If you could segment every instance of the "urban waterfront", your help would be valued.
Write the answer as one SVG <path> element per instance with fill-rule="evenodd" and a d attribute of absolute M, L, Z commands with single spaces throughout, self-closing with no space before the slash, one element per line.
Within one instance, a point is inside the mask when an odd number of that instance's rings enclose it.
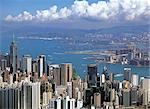
<path fill-rule="evenodd" d="M 0 100 L 1 98 L 0 107 L 2 109 L 9 109 L 13 108 L 18 109 L 75 109 L 109 109 L 109 108 L 113 109 L 134 108 L 149 109 L 149 100 L 150 93 L 149 86 L 150 80 L 148 75 L 141 75 L 137 73 L 133 73 L 131 66 L 122 67 L 118 64 L 113 64 L 115 65 L 114 69 L 117 69 L 115 74 L 112 72 L 113 68 L 112 64 L 106 64 L 102 66 L 101 65 L 102 69 L 101 73 L 98 69 L 100 65 L 96 64 L 86 63 L 85 65 L 87 69 L 84 71 L 84 76 L 80 79 L 80 75 L 83 75 L 83 74 L 78 75 L 76 71 L 71 62 L 61 62 L 56 64 L 52 63 L 48 63 L 46 59 L 46 55 L 39 55 L 36 59 L 31 57 L 30 54 L 26 55 L 23 55 L 23 57 L 18 57 L 18 48 L 14 39 L 10 45 L 10 49 L 9 53 L 3 54 L 0 55 L 1 68 L 0 73 Z M 122 73 L 118 73 L 118 68 L 122 69 Z"/>
<path fill-rule="evenodd" d="M 64 43 L 64 44 L 54 40 L 50 41 L 46 40 L 24 39 L 20 39 L 16 37 L 16 42 L 18 46 L 18 53 L 21 58 L 24 54 L 29 54 L 33 57 L 35 58 L 39 55 L 42 54 L 46 55 L 46 60 L 47 58 L 48 63 L 52 63 L 56 64 L 65 62 L 69 62 L 73 63 L 73 67 L 75 68 L 78 75 L 82 77 L 84 76 L 84 73 L 86 73 L 87 67 L 85 67 L 89 64 L 93 64 L 94 63 L 98 64 L 99 68 L 99 73 L 101 73 L 104 66 L 107 66 L 109 72 L 113 72 L 115 74 L 122 74 L 125 67 L 130 67 L 133 73 L 138 74 L 141 76 L 150 76 L 150 68 L 142 66 L 140 67 L 129 65 L 116 64 L 102 63 L 97 63 L 93 60 L 84 59 L 84 58 L 92 56 L 88 54 L 66 54 L 65 52 L 70 50 L 69 45 Z M 11 36 L 2 36 L 1 38 L 1 42 L 7 42 L 5 43 L 1 43 L 1 50 L 3 53 L 7 53 L 9 52 L 7 48 L 9 47 L 8 45 L 10 44 L 13 38 L 11 34 L 9 35 Z M 33 51 L 34 49 L 34 53 Z"/>

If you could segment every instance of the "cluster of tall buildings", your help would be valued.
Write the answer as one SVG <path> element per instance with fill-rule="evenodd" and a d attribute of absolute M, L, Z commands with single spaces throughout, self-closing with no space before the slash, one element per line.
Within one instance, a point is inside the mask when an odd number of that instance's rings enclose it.
<path fill-rule="evenodd" d="M 83 79 L 76 75 L 71 63 L 49 64 L 46 61 L 46 55 L 41 55 L 34 59 L 29 55 L 24 55 L 21 59 L 17 54 L 17 44 L 13 41 L 10 47 L 10 53 L 5 55 L 0 54 L 0 109 L 114 109 L 133 108 L 142 109 L 149 108 L 150 104 L 150 78 L 146 77 L 140 77 L 136 74 L 132 74 L 130 68 L 125 68 L 123 72 L 124 76 L 124 80 L 116 80 L 113 73 L 109 73 L 106 67 L 103 68 L 103 72 L 99 73 L 98 70 L 98 65 L 94 64 L 87 65 L 87 73 Z"/>
<path fill-rule="evenodd" d="M 130 43 L 132 44 L 126 45 L 128 46 L 127 48 L 114 50 L 105 51 L 106 53 L 105 61 L 109 63 L 117 63 L 126 64 L 138 66 L 145 66 L 149 67 L 150 65 L 150 63 L 149 52 L 145 52 L 140 49 L 136 47 L 134 43 Z"/>
<path fill-rule="evenodd" d="M 93 73 L 88 73 L 87 78 L 88 87 L 85 91 L 84 97 L 85 97 L 84 101 L 84 105 L 89 108 L 90 107 L 92 106 L 97 108 L 101 108 L 101 107 L 109 109 L 114 109 L 119 108 L 117 109 L 124 108 L 139 108 L 139 107 L 144 109 L 149 107 L 150 103 L 150 98 L 149 100 L 150 94 L 150 78 L 148 77 L 139 77 L 139 75 L 137 74 L 132 74 L 130 68 L 124 68 L 123 77 L 125 78 L 121 81 L 117 80 L 116 81 L 113 73 L 108 73 L 106 67 L 104 67 L 102 74 L 98 74 L 97 71 L 97 65 L 93 65 L 93 64 L 88 66 L 88 72 L 92 72 Z M 94 78 L 93 76 L 94 74 Z"/>

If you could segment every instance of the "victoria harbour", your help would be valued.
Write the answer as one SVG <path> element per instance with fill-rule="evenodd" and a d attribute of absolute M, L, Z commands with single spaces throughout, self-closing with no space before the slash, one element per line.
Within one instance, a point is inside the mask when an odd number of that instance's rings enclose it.
<path fill-rule="evenodd" d="M 19 36 L 18 35 L 15 39 L 17 43 L 18 47 L 18 52 L 20 57 L 24 55 L 25 54 L 29 54 L 33 57 L 35 58 L 39 55 L 42 54 L 46 55 L 47 59 L 48 62 L 52 64 L 56 64 L 65 62 L 69 62 L 73 63 L 73 67 L 75 68 L 77 73 L 82 77 L 83 77 L 86 72 L 88 63 L 89 64 L 91 64 L 95 63 L 99 65 L 99 73 L 102 73 L 103 67 L 105 66 L 107 67 L 109 72 L 113 72 L 115 74 L 123 74 L 123 72 L 124 68 L 129 67 L 131 68 L 132 72 L 133 73 L 138 74 L 141 76 L 150 76 L 150 68 L 148 67 L 143 67 L 145 66 L 140 67 L 132 65 L 123 65 L 119 63 L 117 64 L 101 63 L 97 63 L 93 60 L 84 59 L 84 58 L 92 56 L 89 54 L 68 54 L 64 52 L 68 52 L 73 51 L 70 45 L 67 43 L 60 42 L 59 40 L 49 40 L 35 39 L 23 38 L 19 38 Z M 10 46 L 8 46 L 11 42 L 13 40 L 13 36 L 11 34 L 8 36 L 2 36 L 1 39 L 1 44 L 2 48 L 7 48 Z M 3 53 L 8 53 L 8 49 L 1 49 Z M 77 48 L 77 51 L 81 49 L 79 48 Z M 5 42 L 7 43 L 2 43 Z M 105 49 L 104 47 L 103 50 Z"/>

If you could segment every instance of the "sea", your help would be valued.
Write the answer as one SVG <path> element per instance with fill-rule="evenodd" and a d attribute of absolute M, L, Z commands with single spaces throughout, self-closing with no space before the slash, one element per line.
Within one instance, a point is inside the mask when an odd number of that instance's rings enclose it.
<path fill-rule="evenodd" d="M 116 76 L 116 78 L 122 76 L 123 72 L 124 72 L 124 68 L 131 68 L 131 72 L 140 76 L 150 76 L 150 68 L 148 67 L 140 67 L 128 65 L 116 64 L 101 63 L 97 63 L 93 60 L 84 59 L 91 56 L 88 54 L 68 54 L 64 52 L 72 52 L 74 51 L 70 46 L 68 43 L 61 42 L 56 39 L 58 38 L 52 39 L 44 39 L 37 37 L 39 38 L 29 38 L 25 37 L 21 36 L 23 37 L 15 37 L 14 41 L 15 40 L 17 44 L 17 48 L 18 54 L 20 58 L 24 55 L 28 54 L 32 56 L 33 59 L 37 58 L 38 56 L 42 54 L 46 55 L 47 63 L 52 64 L 68 63 L 72 63 L 74 68 L 79 76 L 82 78 L 83 78 L 87 71 L 87 65 L 90 64 L 97 64 L 98 66 L 98 72 L 101 73 L 102 73 L 104 65 L 105 67 L 106 65 L 108 73 L 113 72 L 111 73 L 118 74 L 121 76 Z M 4 53 L 9 53 L 9 47 L 13 39 L 12 36 L 0 36 L 0 53 L 6 54 Z"/>

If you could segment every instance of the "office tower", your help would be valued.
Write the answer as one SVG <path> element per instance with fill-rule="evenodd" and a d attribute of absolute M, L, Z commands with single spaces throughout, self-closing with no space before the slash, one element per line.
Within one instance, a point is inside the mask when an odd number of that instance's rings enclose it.
<path fill-rule="evenodd" d="M 70 99 L 69 96 L 66 96 L 63 101 L 63 109 L 75 109 L 75 99 Z"/>
<path fill-rule="evenodd" d="M 31 73 L 32 71 L 32 59 L 30 55 L 24 55 L 23 58 L 22 63 L 23 61 L 22 65 L 22 69 L 24 73 Z"/>
<path fill-rule="evenodd" d="M 147 90 L 143 90 L 142 103 L 142 105 L 147 106 L 148 104 L 148 91 Z"/>
<path fill-rule="evenodd" d="M 121 81 L 116 80 L 115 79 L 111 85 L 111 88 L 116 89 L 114 90 L 119 91 L 119 82 Z"/>
<path fill-rule="evenodd" d="M 78 84 L 78 80 L 72 80 L 72 95 L 73 93 L 72 98 L 78 99 L 77 98 L 77 92 Z"/>
<path fill-rule="evenodd" d="M 111 89 L 110 92 L 110 101 L 113 102 L 115 101 L 116 93 L 115 89 Z"/>
<path fill-rule="evenodd" d="M 64 97 L 67 95 L 66 88 L 66 86 L 64 86 L 60 85 L 62 86 L 57 86 L 54 93 L 55 93 L 55 96 L 59 96 Z"/>
<path fill-rule="evenodd" d="M 88 88 L 88 83 L 86 82 L 83 83 L 83 88 L 84 90 Z"/>
<path fill-rule="evenodd" d="M 27 109 L 32 109 L 32 86 L 28 85 L 25 85 L 24 94 L 25 97 L 24 98 L 25 103 L 24 108 Z"/>
<path fill-rule="evenodd" d="M 87 66 L 88 72 L 87 71 L 88 77 L 88 82 L 89 86 L 96 85 L 97 72 L 98 74 L 97 69 L 98 69 L 96 64 L 91 64 Z"/>
<path fill-rule="evenodd" d="M 49 101 L 52 97 L 52 92 L 44 92 L 42 96 L 43 96 L 43 104 L 41 105 L 46 106 L 47 106 Z"/>
<path fill-rule="evenodd" d="M 20 74 L 18 73 L 17 73 L 13 75 L 13 82 L 15 82 L 19 80 L 18 75 Z"/>
<path fill-rule="evenodd" d="M 51 98 L 52 100 L 53 95 L 52 94 L 54 93 L 50 92 L 47 92 L 47 99 L 49 100 L 47 100 L 48 102 Z"/>
<path fill-rule="evenodd" d="M 113 82 L 114 76 L 113 72 L 112 74 L 111 72 L 109 75 L 109 79 L 112 83 Z"/>
<path fill-rule="evenodd" d="M 8 82 L 11 86 L 13 83 L 13 75 L 11 74 L 9 76 L 9 80 Z"/>
<path fill-rule="evenodd" d="M 129 107 L 131 104 L 130 99 L 131 101 L 130 96 L 130 90 L 128 89 L 124 89 L 123 92 L 123 106 L 125 107 Z"/>
<path fill-rule="evenodd" d="M 53 76 L 53 80 L 56 84 L 57 86 L 60 85 L 61 85 L 61 79 L 62 79 L 60 70 L 60 66 L 57 64 L 53 65 L 48 65 L 48 71 L 49 75 Z"/>
<path fill-rule="evenodd" d="M 72 78 L 72 72 L 73 74 L 72 68 L 72 64 L 70 63 L 63 63 L 60 65 L 61 71 L 61 85 L 66 85 L 68 81 L 69 82 L 70 82 Z"/>
<path fill-rule="evenodd" d="M 105 78 L 105 74 L 102 74 L 100 78 L 101 82 L 99 83 L 104 84 L 106 80 Z"/>
<path fill-rule="evenodd" d="M 78 91 L 77 95 L 78 94 L 77 100 L 81 100 L 83 96 L 83 92 L 82 91 Z"/>
<path fill-rule="evenodd" d="M 138 86 L 139 82 L 139 76 L 136 74 L 132 74 L 131 82 L 133 87 L 134 87 Z"/>
<path fill-rule="evenodd" d="M 7 88 L 5 89 L 0 89 L 0 97 L 1 101 L 0 105 L 0 109 L 21 109 L 20 104 L 21 106 L 19 99 L 20 101 L 20 95 L 19 88 Z"/>
<path fill-rule="evenodd" d="M 40 107 L 40 82 L 31 83 L 27 83 L 27 82 L 23 84 L 21 90 L 21 109 L 39 109 Z"/>
<path fill-rule="evenodd" d="M 62 101 L 60 97 L 58 97 L 55 102 L 55 108 L 53 109 L 62 109 Z"/>
<path fill-rule="evenodd" d="M 101 106 L 101 94 L 99 93 L 94 93 L 94 105 L 96 108 L 100 108 Z"/>
<path fill-rule="evenodd" d="M 124 68 L 124 80 L 131 81 L 131 68 Z"/>
<path fill-rule="evenodd" d="M 123 105 L 123 90 L 122 90 L 118 92 L 119 104 L 119 105 Z"/>
<path fill-rule="evenodd" d="M 142 81 L 142 89 L 144 90 L 144 94 L 145 98 L 144 97 L 145 101 L 144 99 L 145 104 L 150 102 L 150 78 L 144 78 Z M 147 97 L 147 101 L 146 99 Z"/>
<path fill-rule="evenodd" d="M 15 74 L 17 71 L 17 46 L 15 42 L 13 41 L 10 46 L 10 61 L 11 73 Z"/>
<path fill-rule="evenodd" d="M 3 78 L 0 73 L 0 85 L 3 81 Z"/>
<path fill-rule="evenodd" d="M 115 103 L 115 109 L 118 108 L 119 108 L 119 98 L 118 94 L 116 94 L 115 101 L 114 105 Z"/>
<path fill-rule="evenodd" d="M 138 101 L 139 103 L 138 98 L 138 92 L 137 88 L 131 88 L 131 105 L 137 105 Z"/>
<path fill-rule="evenodd" d="M 109 84 L 110 86 L 110 84 L 106 82 L 105 81 L 103 88 L 104 86 L 104 99 L 106 102 L 110 102 L 110 90 L 109 92 L 110 88 Z"/>
<path fill-rule="evenodd" d="M 75 109 L 75 99 L 71 98 L 73 99 L 70 99 L 70 105 L 69 107 L 68 105 L 69 109 Z"/>
<path fill-rule="evenodd" d="M 72 82 L 67 82 L 67 95 L 70 97 L 68 98 L 72 98 Z"/>
<path fill-rule="evenodd" d="M 59 95 L 59 97 L 50 99 L 49 101 L 49 105 L 48 109 L 63 109 L 63 104 L 62 99 Z"/>
<path fill-rule="evenodd" d="M 9 103 L 5 105 L 8 106 L 9 109 L 12 108 L 14 108 L 14 89 L 10 89 L 9 88 L 8 93 L 6 92 L 5 94 L 10 94 L 5 96 L 9 96 L 8 97 L 8 100 L 7 102 L 5 100 L 5 103 L 7 103 L 8 102 Z M 6 98 L 7 98 L 7 97 L 6 97 Z"/>
<path fill-rule="evenodd" d="M 63 109 L 71 109 L 69 108 L 70 106 L 70 101 L 69 96 L 66 96 L 63 101 Z"/>
<path fill-rule="evenodd" d="M 45 55 L 40 55 L 38 59 L 38 77 L 41 78 L 42 77 L 45 72 L 46 74 L 46 67 L 45 69 L 46 65 L 46 59 Z"/>
<path fill-rule="evenodd" d="M 2 75 L 3 79 L 4 82 L 8 82 L 9 80 L 9 71 L 5 70 L 7 71 L 4 71 Z"/>
<path fill-rule="evenodd" d="M 96 86 L 99 87 L 101 86 L 101 79 L 99 74 L 98 72 L 96 82 Z"/>
<path fill-rule="evenodd" d="M 17 60 L 17 65 L 18 71 L 21 71 L 22 65 L 22 60 L 23 59 L 19 58 Z"/>
<path fill-rule="evenodd" d="M 109 80 L 109 76 L 107 71 L 107 67 L 105 66 L 104 65 L 102 74 L 106 75 L 105 76 L 105 80 Z"/>
<path fill-rule="evenodd" d="M 83 101 L 81 100 L 77 100 L 77 104 L 76 109 L 81 109 L 83 106 Z"/>
<path fill-rule="evenodd" d="M 48 109 L 55 109 L 55 98 L 53 98 L 49 100 L 49 104 Z"/>
<path fill-rule="evenodd" d="M 91 96 L 93 96 L 92 90 L 88 88 L 88 89 L 85 90 L 85 92 L 84 96 L 85 94 L 84 99 L 84 103 L 85 105 L 89 105 L 92 104 L 91 100 Z"/>
<path fill-rule="evenodd" d="M 47 82 L 42 82 L 40 88 L 40 92 L 41 98 L 40 96 L 41 102 L 42 105 L 44 100 L 45 99 L 43 95 L 43 93 L 45 93 L 46 92 L 48 99 L 47 97 L 48 100 L 50 96 L 52 96 L 47 94 L 51 94 L 47 92 L 51 92 L 54 90 L 52 90 L 52 86 L 51 83 Z M 48 97 L 48 96 L 49 96 L 49 97 Z"/>
<path fill-rule="evenodd" d="M 32 109 L 40 109 L 40 82 L 36 82 L 31 84 L 32 86 Z"/>
<path fill-rule="evenodd" d="M 33 74 L 38 72 L 38 64 L 36 60 L 33 60 L 32 63 L 32 68 L 33 76 L 35 75 Z"/>
<path fill-rule="evenodd" d="M 2 59 L 1 62 L 1 69 L 2 71 L 6 69 L 7 65 L 7 60 L 6 59 Z"/>
<path fill-rule="evenodd" d="M 4 108 L 5 108 L 4 103 L 5 103 L 4 94 L 4 89 L 1 89 L 0 92 L 0 97 L 1 101 L 0 106 L 1 109 Z"/>
<path fill-rule="evenodd" d="M 6 67 L 10 67 L 10 62 L 9 64 L 10 60 L 10 56 L 7 52 L 6 54 L 2 55 L 4 54 L 0 54 L 0 62 L 0 67 L 2 67 L 2 63 L 4 62 L 1 62 L 2 61 L 5 61 L 6 65 L 5 63 Z"/>

